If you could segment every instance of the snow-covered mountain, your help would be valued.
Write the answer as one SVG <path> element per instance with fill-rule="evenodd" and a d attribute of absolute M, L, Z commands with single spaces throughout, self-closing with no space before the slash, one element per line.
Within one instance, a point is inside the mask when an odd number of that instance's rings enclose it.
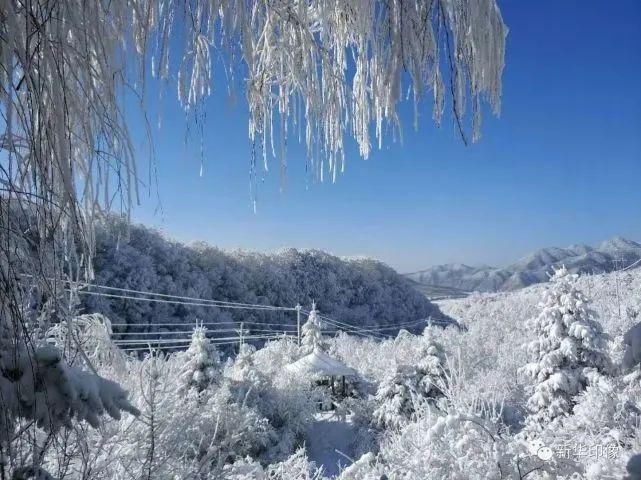
<path fill-rule="evenodd" d="M 546 281 L 553 266 L 565 265 L 570 271 L 580 273 L 602 273 L 624 268 L 641 260 L 641 244 L 621 237 L 615 237 L 602 243 L 597 247 L 580 244 L 562 248 L 552 247 L 544 248 L 525 256 L 505 268 L 501 268 L 484 265 L 475 267 L 462 264 L 446 264 L 407 274 L 406 276 L 418 283 L 421 290 L 427 292 L 431 288 L 451 288 L 468 292 L 475 291 L 489 292 L 515 290 L 529 285 Z"/>

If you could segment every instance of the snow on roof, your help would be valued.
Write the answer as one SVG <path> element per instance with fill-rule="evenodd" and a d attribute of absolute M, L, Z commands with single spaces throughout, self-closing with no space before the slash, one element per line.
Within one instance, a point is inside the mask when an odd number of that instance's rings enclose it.
<path fill-rule="evenodd" d="M 320 350 L 316 349 L 311 353 L 291 364 L 287 365 L 288 370 L 311 375 L 338 376 L 356 376 L 357 372 L 336 359 L 331 357 Z"/>

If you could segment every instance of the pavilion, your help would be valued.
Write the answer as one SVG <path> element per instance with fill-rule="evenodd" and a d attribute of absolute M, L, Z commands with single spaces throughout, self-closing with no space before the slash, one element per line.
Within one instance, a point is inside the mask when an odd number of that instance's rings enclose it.
<path fill-rule="evenodd" d="M 312 377 L 324 377 L 328 379 L 334 396 L 336 393 L 336 379 L 340 379 L 340 395 L 346 396 L 346 378 L 353 378 L 358 377 L 358 373 L 353 369 L 317 348 L 311 353 L 303 357 L 286 367 L 287 370 Z"/>

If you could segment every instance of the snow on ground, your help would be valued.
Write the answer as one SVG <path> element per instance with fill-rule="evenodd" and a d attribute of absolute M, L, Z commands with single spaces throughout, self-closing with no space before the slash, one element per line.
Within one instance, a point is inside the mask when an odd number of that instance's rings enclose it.
<path fill-rule="evenodd" d="M 563 444 L 612 448 L 612 457 L 587 457 L 547 461 L 530 452 L 519 435 L 528 416 L 528 401 L 534 382 L 521 372 L 531 360 L 523 345 L 537 339 L 527 321 L 538 316 L 547 285 L 536 285 L 516 292 L 471 295 L 467 298 L 440 302 L 443 312 L 465 325 L 466 329 L 429 327 L 421 336 L 402 331 L 397 337 L 383 340 L 345 333 L 335 336 L 312 335 L 305 346 L 320 349 L 359 373 L 351 382 L 350 398 L 338 406 L 350 415 L 340 419 L 332 412 L 318 413 L 318 403 L 330 401 L 330 392 L 303 370 L 287 368 L 309 353 L 289 337 L 271 341 L 259 349 L 247 346 L 236 356 L 223 362 L 203 331 L 193 333 L 190 349 L 179 353 L 146 356 L 126 355 L 109 340 L 102 317 L 86 317 L 87 328 L 76 331 L 98 373 L 119 383 L 129 393 L 128 402 L 140 410 L 140 422 L 125 416 L 120 422 L 105 420 L 104 431 L 89 430 L 73 442 L 87 442 L 104 446 L 88 461 L 65 446 L 47 452 L 41 465 L 49 471 L 64 471 L 59 459 L 70 458 L 74 469 L 89 468 L 104 478 L 192 478 L 195 471 L 207 480 L 318 480 L 336 477 L 340 480 L 450 478 L 519 478 L 519 470 L 537 468 L 526 480 L 620 478 L 631 455 L 641 450 L 641 384 L 615 372 L 569 396 L 572 403 L 560 423 L 545 422 L 542 442 L 555 449 Z M 622 357 L 623 333 L 641 319 L 641 270 L 579 278 L 577 286 L 592 300 L 591 306 L 611 339 L 606 351 L 618 363 Z M 424 375 L 436 350 L 443 353 L 442 376 Z M 67 345 L 64 328 L 53 338 L 62 346 Z M 542 476 L 546 468 L 552 476 Z"/>
<path fill-rule="evenodd" d="M 318 467 L 322 466 L 325 476 L 332 478 L 339 474 L 341 469 L 351 464 L 354 455 L 353 448 L 355 433 L 355 427 L 348 417 L 343 419 L 330 412 L 321 412 L 315 415 L 315 420 L 310 426 L 306 436 L 306 449 L 309 460 L 314 461 Z"/>

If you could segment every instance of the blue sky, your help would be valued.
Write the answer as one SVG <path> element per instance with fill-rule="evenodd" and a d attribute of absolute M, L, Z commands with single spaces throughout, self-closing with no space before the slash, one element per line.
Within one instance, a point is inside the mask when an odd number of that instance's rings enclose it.
<path fill-rule="evenodd" d="M 352 141 L 348 144 L 346 172 L 334 183 L 310 182 L 305 173 L 304 148 L 289 144 L 287 185 L 281 194 L 276 160 L 258 191 L 258 213 L 253 213 L 249 191 L 250 147 L 247 138 L 247 108 L 241 91 L 235 104 L 227 98 L 222 72 L 214 76 L 214 96 L 206 102 L 204 130 L 204 174 L 200 177 L 200 139 L 193 133 L 185 143 L 186 123 L 174 97 L 166 92 L 162 101 L 163 126 L 154 133 L 159 190 L 142 190 L 141 205 L 134 210 L 134 220 L 156 227 L 168 236 L 183 241 L 203 240 L 221 247 L 270 251 L 286 246 L 323 249 L 339 255 L 364 255 L 378 258 L 403 272 L 447 262 L 505 264 L 539 247 L 577 243 L 593 244 L 617 234 L 641 241 L 641 1 L 619 0 L 608 3 L 576 0 L 498 1 L 509 30 L 503 85 L 503 107 L 500 119 L 485 115 L 480 143 L 464 147 L 449 116 L 438 129 L 431 122 L 431 105 L 425 105 L 418 133 L 411 128 L 410 108 L 401 109 L 405 127 L 403 144 L 390 143 L 363 162 Z M 136 128 L 141 160 L 145 156 L 140 129 Z"/>

